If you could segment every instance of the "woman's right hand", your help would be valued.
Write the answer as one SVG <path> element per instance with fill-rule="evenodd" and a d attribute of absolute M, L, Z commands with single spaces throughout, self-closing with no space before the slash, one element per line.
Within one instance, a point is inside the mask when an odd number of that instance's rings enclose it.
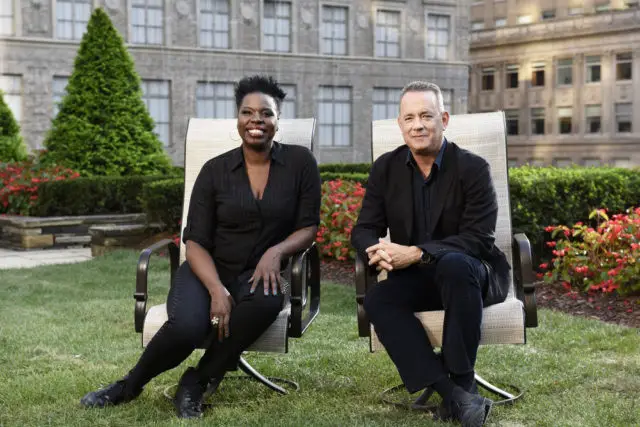
<path fill-rule="evenodd" d="M 224 338 L 229 337 L 230 331 L 229 327 L 231 311 L 235 303 L 232 297 L 228 291 L 224 286 L 219 286 L 215 291 L 211 293 L 211 306 L 210 310 L 211 320 L 218 319 L 217 325 L 218 329 L 218 338 L 221 343 Z"/>

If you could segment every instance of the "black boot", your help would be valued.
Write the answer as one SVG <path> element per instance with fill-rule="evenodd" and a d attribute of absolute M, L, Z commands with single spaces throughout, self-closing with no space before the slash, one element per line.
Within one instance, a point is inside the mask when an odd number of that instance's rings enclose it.
<path fill-rule="evenodd" d="M 139 396 L 143 390 L 142 388 L 137 388 L 131 389 L 130 385 L 127 384 L 127 379 L 126 377 L 114 383 L 113 383 L 102 389 L 88 393 L 80 401 L 81 405 L 88 407 L 100 407 L 100 408 L 111 405 L 117 405 L 129 402 L 133 400 Z"/>
<path fill-rule="evenodd" d="M 179 382 L 174 399 L 174 404 L 179 418 L 200 418 L 203 414 L 203 396 L 207 386 L 200 383 L 200 379 L 195 369 L 190 367 L 184 373 Z"/>

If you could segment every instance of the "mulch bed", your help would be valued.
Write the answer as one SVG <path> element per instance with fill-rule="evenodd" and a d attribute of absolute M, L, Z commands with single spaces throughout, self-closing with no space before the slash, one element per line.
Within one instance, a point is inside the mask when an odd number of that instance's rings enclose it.
<path fill-rule="evenodd" d="M 591 296 L 585 294 L 569 293 L 559 284 L 555 285 L 540 284 L 536 291 L 537 303 L 538 307 L 543 307 L 567 313 L 572 315 L 596 319 L 606 322 L 633 327 L 640 328 L 640 296 L 631 296 L 625 297 L 599 294 Z M 324 259 L 321 264 L 321 277 L 323 281 L 341 284 L 353 287 L 355 282 L 354 262 L 342 262 Z"/>

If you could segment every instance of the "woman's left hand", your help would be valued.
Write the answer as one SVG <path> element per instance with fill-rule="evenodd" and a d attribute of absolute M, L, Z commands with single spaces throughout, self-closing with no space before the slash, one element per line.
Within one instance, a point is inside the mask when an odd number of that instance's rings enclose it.
<path fill-rule="evenodd" d="M 249 283 L 252 283 L 251 292 L 253 294 L 261 278 L 262 279 L 264 290 L 264 294 L 268 296 L 270 289 L 273 295 L 277 295 L 279 289 L 281 289 L 281 277 L 280 272 L 282 253 L 274 247 L 270 247 L 262 256 L 252 276 L 249 280 Z"/>

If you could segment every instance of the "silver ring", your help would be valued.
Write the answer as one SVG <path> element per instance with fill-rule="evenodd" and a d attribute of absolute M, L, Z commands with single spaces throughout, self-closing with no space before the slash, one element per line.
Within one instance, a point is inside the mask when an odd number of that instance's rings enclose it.
<path fill-rule="evenodd" d="M 211 323 L 213 326 L 218 325 L 219 321 L 219 318 L 218 317 L 214 317 L 211 319 Z"/>

